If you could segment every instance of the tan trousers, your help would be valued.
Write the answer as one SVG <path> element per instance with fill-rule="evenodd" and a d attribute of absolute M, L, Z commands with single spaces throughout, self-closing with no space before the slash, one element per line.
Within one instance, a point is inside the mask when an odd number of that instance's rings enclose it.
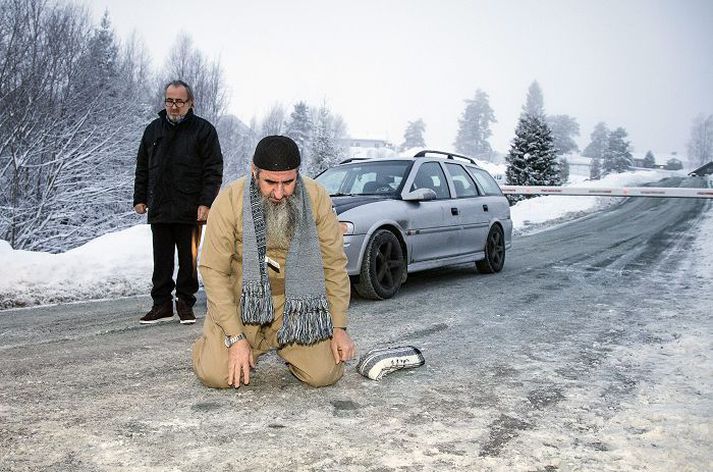
<path fill-rule="evenodd" d="M 281 325 L 281 315 L 285 298 L 281 297 L 283 302 L 275 305 L 275 313 L 280 315 L 270 326 L 245 326 L 244 333 L 251 346 L 256 363 L 259 356 L 272 349 L 277 349 L 278 355 L 288 363 L 289 370 L 301 381 L 313 387 L 327 386 L 336 383 L 344 373 L 343 363 L 335 364 L 330 345 L 330 339 L 308 346 L 293 344 L 281 347 L 277 343 L 277 332 Z M 224 333 L 211 319 L 209 315 L 205 318 L 203 334 L 193 345 L 193 368 L 198 378 L 207 386 L 217 388 L 228 388 L 228 350 L 224 343 Z"/>

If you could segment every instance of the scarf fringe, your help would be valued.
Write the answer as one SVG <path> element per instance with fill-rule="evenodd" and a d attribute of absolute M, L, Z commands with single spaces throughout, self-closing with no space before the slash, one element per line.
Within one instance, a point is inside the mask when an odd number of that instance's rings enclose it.
<path fill-rule="evenodd" d="M 292 299 L 286 300 L 283 315 L 283 324 L 278 333 L 278 341 L 280 345 L 295 343 L 302 345 L 311 345 L 331 337 L 333 333 L 333 327 L 328 302 L 325 296 L 308 298 Z"/>
<path fill-rule="evenodd" d="M 240 300 L 241 314 L 241 318 L 244 324 L 261 325 L 270 323 L 274 320 L 273 311 L 273 306 L 270 286 L 268 280 L 264 283 L 257 281 L 246 281 L 243 285 Z"/>

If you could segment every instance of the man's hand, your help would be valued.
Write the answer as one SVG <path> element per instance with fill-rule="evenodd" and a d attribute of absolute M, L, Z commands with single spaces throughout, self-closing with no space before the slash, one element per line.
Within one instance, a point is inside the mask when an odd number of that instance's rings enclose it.
<path fill-rule="evenodd" d="M 197 221 L 200 222 L 204 222 L 207 220 L 210 208 L 202 205 L 198 207 L 197 214 Z"/>
<path fill-rule="evenodd" d="M 146 204 L 142 203 L 140 203 L 134 206 L 134 208 L 135 212 L 138 214 L 142 214 L 146 213 L 147 208 Z"/>
<path fill-rule="evenodd" d="M 255 367 L 254 357 L 249 343 L 246 339 L 242 339 L 229 348 L 228 383 L 236 388 L 240 387 L 242 373 L 242 383 L 246 385 L 250 383 L 250 369 Z"/>
<path fill-rule="evenodd" d="M 333 335 L 331 339 L 331 349 L 335 360 L 335 364 L 339 364 L 341 362 L 345 362 L 353 358 L 355 354 L 355 344 L 347 333 L 345 329 L 341 328 L 333 328 Z"/>

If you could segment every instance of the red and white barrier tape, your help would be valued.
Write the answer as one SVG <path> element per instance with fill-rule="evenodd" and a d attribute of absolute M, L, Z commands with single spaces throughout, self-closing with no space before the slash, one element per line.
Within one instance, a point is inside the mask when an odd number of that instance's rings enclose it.
<path fill-rule="evenodd" d="M 518 186 L 504 185 L 500 187 L 504 194 L 520 194 L 527 195 L 531 194 L 548 195 L 589 196 L 634 197 L 688 198 L 713 198 L 713 189 L 697 188 L 642 187 L 599 188 L 573 187 L 541 186 Z"/>

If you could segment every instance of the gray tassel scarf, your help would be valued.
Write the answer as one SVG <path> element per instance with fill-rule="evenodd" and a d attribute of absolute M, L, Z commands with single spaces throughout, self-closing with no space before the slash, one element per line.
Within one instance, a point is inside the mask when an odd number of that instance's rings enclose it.
<path fill-rule="evenodd" d="M 278 333 L 279 345 L 294 343 L 308 345 L 330 338 L 333 332 L 332 321 L 325 289 L 323 263 L 309 196 L 301 179 L 298 175 L 294 198 L 298 198 L 299 214 L 298 223 L 287 254 L 285 272 L 285 304 L 283 314 L 283 323 Z M 248 177 L 243 199 L 243 232 L 242 289 L 240 298 L 241 318 L 244 324 L 262 325 L 274 322 L 274 311 L 269 280 L 267 273 L 266 251 L 267 231 L 260 192 L 252 178 Z"/>

